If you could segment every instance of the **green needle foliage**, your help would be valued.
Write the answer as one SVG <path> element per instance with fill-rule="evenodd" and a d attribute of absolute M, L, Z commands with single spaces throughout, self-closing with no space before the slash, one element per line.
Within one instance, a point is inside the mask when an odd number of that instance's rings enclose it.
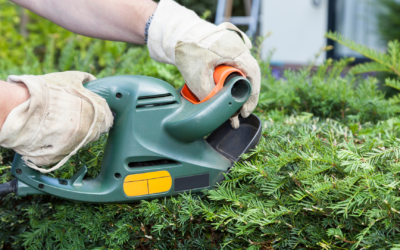
<path fill-rule="evenodd" d="M 298 71 L 286 70 L 277 79 L 266 61 L 259 61 L 262 73 L 262 91 L 256 112 L 262 120 L 263 136 L 257 148 L 243 157 L 244 161 L 237 163 L 221 185 L 212 190 L 199 195 L 186 193 L 179 196 L 128 204 L 91 204 L 42 195 L 21 198 L 11 194 L 1 198 L 0 217 L 0 246 L 5 249 L 250 249 L 400 249 L 400 199 L 400 161 L 400 119 L 397 99 L 385 99 L 383 93 L 377 89 L 375 78 L 358 75 L 360 66 L 344 75 L 342 71 L 352 59 L 338 61 L 329 60 L 317 67 L 310 66 Z M 11 35 L 8 43 L 0 43 L 7 50 L 16 53 L 0 54 L 0 78 L 4 79 L 10 74 L 38 74 L 66 70 L 81 70 L 90 72 L 99 77 L 121 74 L 140 74 L 161 78 L 177 87 L 184 82 L 175 67 L 154 62 L 149 57 L 145 48 L 114 42 L 106 42 L 77 36 L 56 27 L 46 25 L 36 16 L 29 14 L 33 21 L 29 36 L 18 41 Z M 69 178 L 85 164 L 89 169 L 86 179 L 96 176 L 100 168 L 107 136 L 103 135 L 99 140 L 84 147 L 64 167 L 48 175 L 59 178 Z M 0 148 L 0 178 L 2 183 L 12 180 L 10 168 L 14 152 Z M 363 48 L 370 57 L 385 59 L 381 68 L 390 71 L 398 66 L 392 59 L 397 45 L 387 55 Z M 9 11 L 16 11 L 15 6 L 0 0 Z M 260 47 L 255 45 L 254 56 L 259 59 Z M 386 82 L 399 87 L 398 79 L 391 79 Z M 0 26 L 11 32 L 13 27 Z M 4 18 L 2 8 L 0 18 Z"/>
<path fill-rule="evenodd" d="M 263 138 L 256 150 L 243 157 L 248 160 L 237 164 L 223 184 L 202 197 L 186 194 L 176 197 L 130 204 L 97 205 L 65 201 L 58 198 L 43 196 L 20 198 L 10 195 L 4 198 L 0 214 L 1 236 L 4 244 L 16 248 L 96 249 L 100 247 L 118 249 L 132 248 L 145 249 L 242 249 L 246 248 L 255 249 L 358 249 L 365 247 L 372 249 L 387 249 L 394 244 L 400 244 L 398 225 L 400 221 L 399 179 L 400 167 L 397 156 L 400 152 L 399 127 L 400 121 L 397 117 L 375 124 L 369 123 L 344 125 L 331 119 L 321 120 L 307 113 L 297 116 L 285 116 L 276 112 L 266 113 L 263 124 Z M 99 145 L 90 145 L 79 152 L 79 164 L 89 164 L 92 171 L 99 168 L 93 161 L 96 153 L 101 154 Z M 55 175 L 59 177 L 65 175 L 78 163 L 76 159 Z M 10 179 L 7 168 L 2 178 Z"/>
<path fill-rule="evenodd" d="M 400 77 L 400 43 L 396 40 L 388 42 L 388 49 L 387 53 L 377 51 L 360 44 L 355 43 L 355 42 L 345 38 L 341 35 L 337 33 L 329 32 L 325 36 L 353 50 L 358 52 L 364 56 L 372 60 L 373 61 L 357 65 L 351 69 L 351 73 L 357 74 L 378 71 L 393 73 Z"/>
<path fill-rule="evenodd" d="M 350 40 L 345 38 L 341 35 L 337 33 L 328 32 L 325 36 L 356 51 L 373 61 L 357 65 L 350 70 L 350 73 L 357 74 L 372 72 L 383 72 L 390 73 L 396 77 L 393 79 L 389 77 L 384 80 L 386 85 L 400 91 L 400 44 L 398 40 L 390 41 L 388 43 L 387 49 L 387 53 L 377 51 L 360 44 L 358 44 Z M 389 100 L 394 104 L 400 104 L 400 94 L 397 94 Z"/>

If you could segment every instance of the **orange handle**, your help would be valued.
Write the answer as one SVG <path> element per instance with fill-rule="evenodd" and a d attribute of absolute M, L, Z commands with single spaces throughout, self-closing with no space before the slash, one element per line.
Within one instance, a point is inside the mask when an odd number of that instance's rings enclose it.
<path fill-rule="evenodd" d="M 195 95 L 188 87 L 186 83 L 181 90 L 181 94 L 185 99 L 194 104 L 199 104 L 204 102 L 208 100 L 223 88 L 226 79 L 229 75 L 233 73 L 237 73 L 245 77 L 245 75 L 239 70 L 233 67 L 225 65 L 221 65 L 216 67 L 213 75 L 214 81 L 216 85 L 212 91 L 202 100 L 200 101 Z"/>

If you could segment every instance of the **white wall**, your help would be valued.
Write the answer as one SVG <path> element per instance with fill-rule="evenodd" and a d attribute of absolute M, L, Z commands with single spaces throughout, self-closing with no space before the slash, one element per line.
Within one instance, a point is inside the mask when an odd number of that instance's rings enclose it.
<path fill-rule="evenodd" d="M 328 0 L 312 1 L 314 0 L 261 0 L 261 25 L 260 29 L 262 36 L 271 31 L 272 35 L 266 39 L 263 45 L 263 58 L 266 59 L 268 51 L 275 48 L 276 50 L 272 58 L 272 64 L 306 64 L 313 59 L 315 54 L 324 46 L 326 46 L 326 39 L 324 35 L 327 30 L 328 14 Z M 325 58 L 325 53 L 322 54 L 317 63 L 321 63 Z M 313 2 L 321 2 L 316 6 Z"/>

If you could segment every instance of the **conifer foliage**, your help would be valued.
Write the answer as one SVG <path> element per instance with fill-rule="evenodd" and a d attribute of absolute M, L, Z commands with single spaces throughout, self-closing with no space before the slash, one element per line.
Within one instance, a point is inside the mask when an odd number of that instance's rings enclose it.
<path fill-rule="evenodd" d="M 400 244 L 398 233 L 400 218 L 399 180 L 400 166 L 398 159 L 400 151 L 399 129 L 400 119 L 394 118 L 374 124 L 353 124 L 347 126 L 330 119 L 321 121 L 308 113 L 289 117 L 271 112 L 275 119 L 264 120 L 263 138 L 256 150 L 245 156 L 246 161 L 238 163 L 222 185 L 200 197 L 188 194 L 182 196 L 130 204 L 97 205 L 72 202 L 45 196 L 37 196 L 21 199 L 10 195 L 3 199 L 1 211 L 1 236 L 5 245 L 12 244 L 13 248 L 25 247 L 35 249 L 55 247 L 59 249 L 77 249 L 103 247 L 117 249 L 131 248 L 140 249 L 242 249 L 246 248 L 255 249 L 359 249 L 364 247 L 385 249 L 395 244 Z M 94 144 L 80 151 L 80 164 L 91 163 L 94 155 L 100 152 Z M 63 170 L 64 174 L 79 162 L 71 162 L 71 166 Z M 91 170 L 98 169 L 98 165 L 91 164 Z M 7 169 L 2 178 L 10 177 Z"/>
<path fill-rule="evenodd" d="M 387 53 L 377 51 L 367 47 L 345 38 L 341 35 L 337 33 L 328 32 L 325 36 L 335 41 L 348 47 L 353 50 L 358 52 L 367 58 L 371 59 L 373 61 L 357 65 L 351 69 L 350 73 L 357 74 L 372 72 L 383 72 L 390 73 L 396 77 L 394 78 L 386 78 L 385 83 L 386 85 L 400 91 L 400 42 L 397 40 L 389 41 L 387 47 Z M 400 104 L 400 93 L 389 100 L 395 104 Z"/>

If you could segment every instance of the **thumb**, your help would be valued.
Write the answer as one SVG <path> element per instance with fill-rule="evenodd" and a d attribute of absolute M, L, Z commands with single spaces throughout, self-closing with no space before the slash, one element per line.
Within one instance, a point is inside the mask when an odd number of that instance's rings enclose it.
<path fill-rule="evenodd" d="M 240 125 L 238 115 L 237 113 L 236 115 L 231 117 L 230 120 L 230 121 L 232 128 L 236 129 L 239 128 Z"/>
<path fill-rule="evenodd" d="M 257 93 L 252 95 L 251 95 L 247 101 L 243 106 L 241 109 L 241 114 L 243 118 L 247 118 L 252 112 L 256 107 L 258 102 L 259 96 L 259 94 Z"/>

